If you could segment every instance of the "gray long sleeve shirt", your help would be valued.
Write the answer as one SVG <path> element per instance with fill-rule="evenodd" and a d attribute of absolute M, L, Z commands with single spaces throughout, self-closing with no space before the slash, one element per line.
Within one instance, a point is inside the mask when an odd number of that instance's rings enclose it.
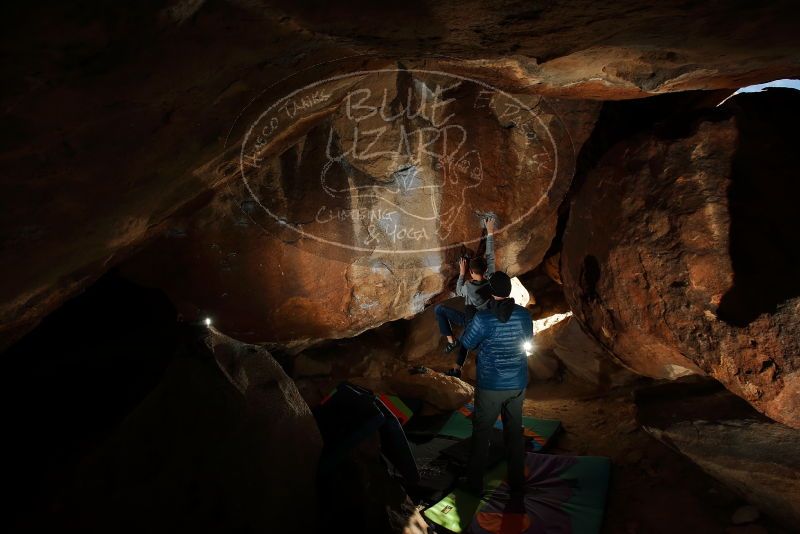
<path fill-rule="evenodd" d="M 465 304 L 474 306 L 479 309 L 485 309 L 489 299 L 487 299 L 478 294 L 479 289 L 489 282 L 485 279 L 477 282 L 472 280 L 466 281 L 464 276 L 460 276 L 457 282 L 456 289 L 456 294 L 465 298 Z M 486 276 L 490 275 L 495 272 L 495 261 L 493 235 L 489 234 L 486 238 L 486 246 L 485 257 L 487 264 Z"/>

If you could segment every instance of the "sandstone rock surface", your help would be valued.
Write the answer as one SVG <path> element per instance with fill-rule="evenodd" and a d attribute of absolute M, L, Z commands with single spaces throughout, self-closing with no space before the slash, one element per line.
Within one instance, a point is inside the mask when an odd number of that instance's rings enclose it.
<path fill-rule="evenodd" d="M 427 360 L 436 353 L 443 350 L 444 344 L 443 337 L 440 333 L 435 313 L 435 304 L 427 308 L 424 312 L 416 316 L 408 322 L 407 333 L 403 348 L 403 358 L 410 363 L 420 360 Z M 463 312 L 464 306 L 464 297 L 453 297 L 438 303 Z M 460 336 L 460 330 L 454 328 L 456 335 Z M 450 359 L 455 360 L 455 354 Z"/>
<path fill-rule="evenodd" d="M 264 159 L 257 167 L 244 166 L 244 178 L 216 196 L 207 207 L 184 219 L 175 219 L 172 229 L 123 267 L 128 276 L 165 290 L 188 318 L 212 315 L 221 328 L 244 340 L 277 342 L 298 350 L 319 340 L 352 336 L 388 321 L 412 316 L 455 281 L 455 266 L 464 243 L 472 252 L 481 249 L 481 214 L 493 213 L 499 221 L 495 236 L 498 267 L 514 275 L 530 270 L 540 262 L 555 234 L 558 207 L 571 182 L 576 148 L 587 138 L 599 107 L 593 102 L 548 99 L 491 92 L 476 83 L 404 70 L 358 77 L 344 92 L 339 81 L 320 86 L 328 97 L 308 114 L 313 121 L 296 141 L 271 160 L 259 152 L 247 158 Z"/>
<path fill-rule="evenodd" d="M 472 399 L 474 394 L 474 388 L 460 379 L 430 370 L 424 373 L 414 374 L 402 370 L 389 379 L 389 384 L 396 394 L 422 400 L 445 412 L 453 411 L 459 408 Z"/>
<path fill-rule="evenodd" d="M 566 297 L 576 317 L 596 339 L 635 372 L 657 378 L 673 378 L 687 374 L 710 374 L 732 391 L 775 420 L 800 429 L 800 287 L 796 273 L 800 265 L 797 218 L 794 203 L 800 192 L 796 176 L 798 135 L 789 110 L 800 109 L 800 93 L 774 90 L 762 94 L 740 95 L 728 101 L 721 110 L 694 123 L 662 125 L 649 132 L 619 143 L 601 159 L 572 203 L 562 249 L 561 265 Z"/>
<path fill-rule="evenodd" d="M 302 25 L 342 43 L 383 48 L 402 55 L 430 56 L 432 52 L 450 56 L 441 60 L 435 57 L 428 62 L 486 78 L 498 84 L 550 94 L 607 99 L 635 98 L 675 90 L 737 88 L 762 75 L 771 79 L 796 76 L 798 47 L 793 33 L 799 22 L 796 6 L 788 1 L 731 6 L 730 2 L 714 1 L 691 5 L 677 2 L 652 3 L 639 0 L 596 3 L 572 2 L 545 4 L 507 3 L 503 4 L 456 0 L 440 2 L 418 2 L 411 8 L 359 3 L 346 7 L 334 4 L 309 8 L 284 3 L 282 7 L 295 16 Z M 773 39 L 763 39 L 766 26 L 771 28 Z M 468 61 L 452 61 L 453 56 Z M 411 25 L 416 32 L 405 31 Z"/>
<path fill-rule="evenodd" d="M 638 412 L 637 419 L 646 432 L 688 457 L 710 475 L 719 480 L 755 506 L 736 512 L 734 524 L 757 520 L 759 510 L 792 528 L 800 522 L 800 455 L 800 431 L 766 419 L 741 400 L 728 392 L 714 387 L 693 391 L 675 383 L 673 388 L 662 388 L 660 395 L 637 399 Z"/>
<path fill-rule="evenodd" d="M 312 414 L 293 383 L 265 349 L 239 342 L 204 326 L 188 336 L 185 346 L 164 373 L 160 383 L 111 435 L 101 449 L 86 458 L 76 471 L 74 488 L 69 492 L 65 515 L 91 531 L 160 530 L 164 524 L 187 530 L 314 530 L 315 523 L 316 465 L 323 443 Z"/>
<path fill-rule="evenodd" d="M 439 70 L 478 78 L 506 90 L 536 96 L 609 99 L 639 97 L 660 92 L 740 86 L 798 74 L 796 32 L 799 13 L 792 1 L 733 6 L 726 2 L 654 6 L 645 2 L 561 3 L 530 7 L 520 4 L 489 5 L 476 2 L 417 3 L 411 8 L 379 3 L 312 5 L 283 2 L 173 0 L 166 5 L 108 6 L 18 3 L 3 17 L 9 83 L 0 100 L 4 113 L 0 223 L 0 346 L 7 346 L 53 309 L 164 230 L 182 233 L 171 218 L 198 210 L 219 190 L 236 179 L 236 168 L 228 165 L 262 101 L 273 101 L 306 84 L 343 73 L 395 64 L 402 57 L 406 67 Z M 262 251 L 284 248 L 279 238 L 232 237 L 217 250 L 207 251 L 224 229 L 221 224 L 200 227 L 209 237 L 191 248 L 201 262 L 221 262 L 235 251 L 244 262 L 240 242 Z M 375 322 L 362 317 L 342 326 L 341 312 L 350 301 L 334 293 L 335 309 L 326 310 L 329 322 L 315 326 L 308 335 L 343 335 Z M 435 292 L 438 284 L 415 266 L 406 290 L 382 274 L 370 282 L 405 296 Z M 316 264 L 316 270 L 340 281 L 348 269 L 298 251 L 277 251 L 281 265 Z M 539 254 L 537 243 L 523 255 L 507 251 L 508 264 L 521 271 Z M 252 291 L 279 298 L 283 292 L 255 287 Z M 245 306 L 259 322 L 269 313 Z M 235 330 L 260 332 L 240 319 Z M 289 136 L 271 157 L 297 142 Z M 222 293 L 215 291 L 207 300 L 218 308 Z M 214 288 L 219 284 L 206 271 L 204 281 Z M 263 263 L 248 254 L 250 266 Z M 356 264 L 351 270 L 369 269 L 370 265 Z M 308 297 L 300 297 L 300 305 L 310 307 Z M 229 301 L 240 295 L 228 290 Z M 403 317 L 407 309 L 390 314 Z"/>
<path fill-rule="evenodd" d="M 533 353 L 529 358 L 529 367 L 532 376 L 542 380 L 553 378 L 561 368 L 581 380 L 605 389 L 630 383 L 636 379 L 637 375 L 626 369 L 604 348 L 584 332 L 579 322 L 573 317 L 568 317 L 535 335 Z"/>

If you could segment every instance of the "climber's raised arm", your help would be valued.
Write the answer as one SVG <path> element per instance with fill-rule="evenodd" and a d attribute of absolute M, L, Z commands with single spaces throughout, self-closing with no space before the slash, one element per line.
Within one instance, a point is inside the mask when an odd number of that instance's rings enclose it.
<path fill-rule="evenodd" d="M 493 274 L 496 270 L 495 259 L 493 235 L 495 227 L 495 221 L 493 217 L 488 217 L 485 221 L 487 231 L 485 257 L 487 265 L 486 273 L 489 275 Z"/>
<path fill-rule="evenodd" d="M 468 263 L 466 258 L 462 257 L 459 261 L 459 277 L 457 281 L 456 290 L 456 295 L 458 296 L 465 297 L 466 295 L 464 288 L 466 273 L 467 273 Z"/>

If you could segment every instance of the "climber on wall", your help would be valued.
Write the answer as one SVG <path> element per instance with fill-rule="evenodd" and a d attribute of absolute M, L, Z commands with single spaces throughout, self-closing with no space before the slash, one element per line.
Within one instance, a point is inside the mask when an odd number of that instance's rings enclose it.
<path fill-rule="evenodd" d="M 522 430 L 522 409 L 528 377 L 526 348 L 533 338 L 532 318 L 525 308 L 515 304 L 514 299 L 509 297 L 512 285 L 509 276 L 503 272 L 497 272 L 488 278 L 486 286 L 482 290 L 488 299 L 487 307 L 476 314 L 461 339 L 462 346 L 469 350 L 478 348 L 473 424 L 470 458 L 468 463 L 465 489 L 479 495 L 483 488 L 483 479 L 490 443 L 490 439 L 498 414 L 502 417 L 505 446 L 507 455 L 508 479 L 512 494 L 521 495 L 524 482 L 524 440 Z"/>
<path fill-rule="evenodd" d="M 465 312 L 440 304 L 435 307 L 435 313 L 441 334 L 447 338 L 445 352 L 450 353 L 458 347 L 459 350 L 454 367 L 447 372 L 448 375 L 459 377 L 467 356 L 468 351 L 453 334 L 453 325 L 468 327 L 477 310 L 485 309 L 489 301 L 488 297 L 480 295 L 478 291 L 487 284 L 487 277 L 495 272 L 495 262 L 493 236 L 495 222 L 493 217 L 486 217 L 483 221 L 487 231 L 485 256 L 472 258 L 462 257 L 459 262 L 460 272 L 456 287 L 456 295 L 464 297 L 465 301 Z M 465 280 L 467 275 L 469 270 L 469 281 Z"/>

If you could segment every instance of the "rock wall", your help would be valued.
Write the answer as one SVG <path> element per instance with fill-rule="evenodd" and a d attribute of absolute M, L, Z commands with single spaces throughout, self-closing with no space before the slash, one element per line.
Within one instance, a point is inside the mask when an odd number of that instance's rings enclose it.
<path fill-rule="evenodd" d="M 800 106 L 800 95 L 793 91 L 769 91 L 763 94 L 740 94 L 715 113 L 710 113 L 696 123 L 665 123 L 613 147 L 594 168 L 572 204 L 563 243 L 561 270 L 566 297 L 576 316 L 593 336 L 631 369 L 650 377 L 673 378 L 687 374 L 709 374 L 773 419 L 800 428 L 800 292 L 795 274 L 800 263 L 797 221 L 792 204 L 800 192 L 796 179 L 798 134 L 789 113 Z"/>
<path fill-rule="evenodd" d="M 400 56 L 432 57 L 429 61 L 486 79 L 510 89 L 532 89 L 538 93 L 577 98 L 625 99 L 678 90 L 732 88 L 748 85 L 760 77 L 775 79 L 797 74 L 795 29 L 800 15 L 791 1 L 736 5 L 720 0 L 691 4 L 682 2 L 610 1 L 601 3 L 571 2 L 531 4 L 523 3 L 487 3 L 476 0 L 455 0 L 439 2 L 419 1 L 408 7 L 357 2 L 345 7 L 337 4 L 311 6 L 283 1 L 279 4 L 301 25 L 345 45 L 377 47 Z M 763 38 L 766 27 L 770 27 L 770 39 Z M 437 53 L 450 57 L 436 58 Z"/>
<path fill-rule="evenodd" d="M 67 495 L 65 512 L 69 521 L 87 528 L 107 531 L 184 529 L 313 531 L 316 520 L 316 465 L 323 443 L 311 412 L 293 383 L 264 349 L 241 343 L 210 329 L 171 363 L 158 386 L 120 425 L 98 452 L 86 458 L 76 471 L 74 487 Z"/>
<path fill-rule="evenodd" d="M 601 390 L 607 390 L 614 387 L 631 384 L 638 376 L 626 369 L 593 338 L 585 333 L 579 322 L 572 316 L 558 322 L 534 336 L 534 352 L 529 358 L 528 365 L 533 379 L 548 380 L 557 375 L 558 370 L 563 369 L 584 382 L 597 386 Z"/>
<path fill-rule="evenodd" d="M 316 463 L 322 444 L 316 423 L 293 382 L 264 348 L 244 344 L 209 329 L 178 322 L 176 310 L 162 291 L 140 287 L 112 272 L 58 309 L 4 354 L 7 380 L 2 390 L 2 416 L 10 432 L 2 469 L 10 487 L 17 488 L 8 498 L 7 522 L 13 531 L 57 532 L 67 530 L 95 532 L 123 531 L 252 530 L 313 531 Z"/>
<path fill-rule="evenodd" d="M 797 445 L 800 440 L 800 431 L 770 421 L 759 414 L 740 399 L 723 390 L 705 385 L 693 385 L 677 383 L 639 392 L 637 396 L 637 419 L 647 433 L 689 458 L 710 475 L 724 483 L 739 495 L 792 530 L 800 521 L 800 451 Z"/>
<path fill-rule="evenodd" d="M 522 4 L 485 5 L 478 2 L 417 2 L 413 6 L 358 2 L 347 6 L 282 2 L 174 0 L 165 3 L 109 6 L 95 1 L 79 5 L 12 2 L 2 20 L 8 84 L 0 97 L 3 113 L 0 202 L 0 346 L 7 346 L 63 302 L 162 231 L 173 216 L 194 211 L 208 203 L 214 191 L 237 179 L 236 168 L 226 165 L 237 151 L 248 125 L 261 113 L 260 103 L 276 100 L 295 89 L 325 77 L 402 62 L 409 68 L 443 70 L 480 79 L 510 92 L 557 97 L 610 99 L 640 97 L 660 92 L 740 86 L 798 74 L 795 32 L 800 15 L 791 1 L 732 6 L 726 1 L 653 5 L 641 2 L 545 4 L 531 8 Z M 321 333 L 350 332 L 376 321 L 360 318 L 352 325 L 336 325 L 348 299 L 325 311 L 333 318 L 316 329 Z M 434 292 L 438 283 L 419 273 L 411 275 L 407 292 Z M 341 280 L 347 269 L 324 262 L 320 269 Z M 284 253 L 285 261 L 308 263 L 311 258 L 300 253 Z M 533 246 L 517 266 L 520 271 L 535 258 L 538 245 Z M 261 248 L 279 245 L 274 239 L 256 243 Z M 241 251 L 231 246 L 223 255 Z M 394 281 L 384 281 L 390 292 Z"/>
<path fill-rule="evenodd" d="M 457 261 L 464 247 L 473 252 L 483 248 L 481 216 L 489 212 L 499 219 L 495 236 L 498 267 L 514 274 L 529 271 L 541 261 L 555 234 L 558 208 L 571 182 L 576 152 L 589 135 L 599 108 L 597 102 L 556 100 L 494 91 L 474 81 L 425 72 L 398 69 L 356 77 L 349 86 L 338 80 L 314 87 L 312 94 L 322 95 L 318 106 L 298 113 L 285 127 L 303 135 L 271 160 L 258 150 L 244 159 L 244 177 L 216 195 L 206 207 L 187 217 L 175 219 L 160 238 L 123 266 L 125 274 L 148 285 L 164 288 L 188 319 L 210 315 L 223 330 L 244 340 L 276 342 L 295 351 L 320 340 L 352 336 L 388 321 L 410 317 L 422 311 L 429 301 L 455 284 Z M 297 127 L 305 112 L 310 122 Z"/>

